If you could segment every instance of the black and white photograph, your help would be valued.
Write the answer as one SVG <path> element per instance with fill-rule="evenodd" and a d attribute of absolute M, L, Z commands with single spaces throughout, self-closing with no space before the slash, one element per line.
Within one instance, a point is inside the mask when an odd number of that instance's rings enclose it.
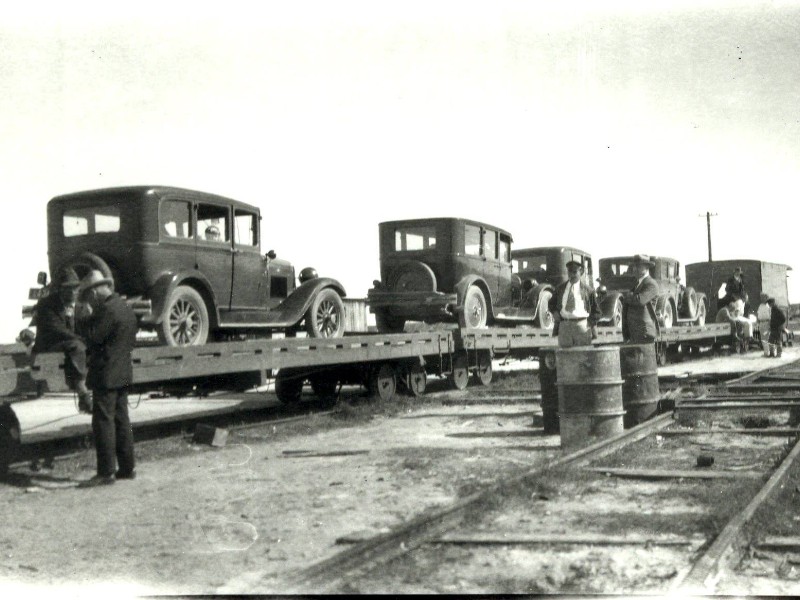
<path fill-rule="evenodd" d="M 800 596 L 800 374 L 798 225 L 800 221 L 800 0 L 421 1 L 325 0 L 201 3 L 144 0 L 133 4 L 46 1 L 6 6 L 0 28 L 0 155 L 6 221 L 0 247 L 5 259 L 0 348 L 0 596 L 88 598 L 363 595 Z"/>

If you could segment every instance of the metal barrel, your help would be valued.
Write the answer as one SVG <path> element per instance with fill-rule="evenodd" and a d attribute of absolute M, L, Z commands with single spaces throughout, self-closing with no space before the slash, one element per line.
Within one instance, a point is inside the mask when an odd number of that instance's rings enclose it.
<path fill-rule="evenodd" d="M 626 428 L 632 427 L 645 421 L 657 414 L 660 395 L 655 344 L 628 344 L 620 346 L 620 360 L 621 374 L 624 382 L 622 388 L 623 406 L 626 412 L 624 422 Z"/>
<path fill-rule="evenodd" d="M 538 353 L 539 363 L 539 378 L 541 390 L 541 406 L 543 417 L 543 426 L 545 434 L 559 434 L 558 402 L 558 394 L 555 349 L 540 349 Z"/>
<path fill-rule="evenodd" d="M 562 448 L 571 451 L 620 433 L 624 430 L 622 392 L 619 348 L 615 346 L 588 347 L 559 348 L 556 352 L 559 424 Z"/>

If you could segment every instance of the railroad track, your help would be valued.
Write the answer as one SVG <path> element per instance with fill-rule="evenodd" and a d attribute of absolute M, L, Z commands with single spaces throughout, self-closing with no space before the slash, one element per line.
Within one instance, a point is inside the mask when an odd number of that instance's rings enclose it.
<path fill-rule="evenodd" d="M 277 589 L 301 593 L 333 592 L 380 593 L 396 591 L 430 593 L 713 593 L 720 586 L 720 572 L 735 563 L 752 541 L 745 535 L 745 527 L 769 498 L 773 497 L 796 466 L 800 450 L 792 402 L 771 400 L 774 394 L 787 395 L 786 385 L 776 392 L 769 387 L 756 397 L 742 398 L 752 384 L 766 377 L 783 381 L 798 368 L 796 362 L 733 383 L 725 393 L 676 401 L 674 413 L 661 415 L 613 438 L 572 453 L 442 508 L 428 512 L 368 540 L 339 540 L 350 547 L 277 583 Z"/>

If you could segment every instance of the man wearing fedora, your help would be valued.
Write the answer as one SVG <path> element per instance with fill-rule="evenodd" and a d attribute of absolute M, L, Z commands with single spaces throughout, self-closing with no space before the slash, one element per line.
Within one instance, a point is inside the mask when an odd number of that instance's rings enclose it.
<path fill-rule="evenodd" d="M 733 272 L 732 276 L 727 281 L 725 287 L 725 296 L 720 300 L 719 305 L 721 307 L 726 305 L 731 301 L 740 301 L 746 305 L 749 299 L 745 286 L 743 275 L 742 267 L 736 267 Z"/>
<path fill-rule="evenodd" d="M 553 316 L 555 322 L 552 335 L 558 336 L 559 347 L 589 346 L 597 336 L 596 324 L 601 315 L 594 290 L 582 280 L 583 265 L 577 261 L 571 260 L 566 265 L 569 280 L 558 285 L 550 299 L 548 307 Z"/>
<path fill-rule="evenodd" d="M 88 346 L 89 358 L 87 382 L 93 393 L 92 427 L 97 457 L 97 475 L 82 483 L 81 488 L 112 484 L 118 479 L 135 479 L 135 466 L 132 430 L 128 412 L 128 398 L 127 389 L 132 380 L 132 368 L 131 355 L 138 326 L 134 312 L 119 295 L 113 291 L 113 280 L 105 277 L 98 270 L 91 270 L 81 283 L 80 299 L 88 304 L 89 314 L 82 327 Z"/>
<path fill-rule="evenodd" d="M 36 334 L 32 354 L 63 351 L 65 356 L 65 374 L 70 387 L 77 392 L 79 411 L 91 414 L 91 397 L 86 385 L 87 368 L 86 363 L 86 346 L 80 335 L 76 332 L 75 309 L 80 280 L 73 269 L 67 268 L 60 275 L 57 285 L 57 293 L 52 293 L 40 300 L 35 307 L 33 323 L 36 327 Z"/>
<path fill-rule="evenodd" d="M 655 305 L 659 292 L 658 283 L 649 275 L 649 269 L 655 265 L 648 255 L 638 254 L 633 257 L 630 267 L 637 278 L 637 283 L 631 291 L 625 293 L 623 297 L 623 310 L 622 319 L 623 339 L 627 342 L 636 344 L 653 343 L 659 332 L 659 325 L 655 309 Z"/>

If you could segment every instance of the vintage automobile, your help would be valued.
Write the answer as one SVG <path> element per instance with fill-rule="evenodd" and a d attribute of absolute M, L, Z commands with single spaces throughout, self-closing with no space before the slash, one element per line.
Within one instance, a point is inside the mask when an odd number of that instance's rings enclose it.
<path fill-rule="evenodd" d="M 146 300 L 151 308 L 140 315 L 140 328 L 157 332 L 160 343 L 172 346 L 202 345 L 210 340 L 223 340 L 282 331 L 292 335 L 303 326 L 310 337 L 339 337 L 344 334 L 344 287 L 333 278 L 319 277 L 313 267 L 301 270 L 297 284 L 292 264 L 277 258 L 274 250 L 261 254 L 260 210 L 249 204 L 211 194 L 172 187 L 134 186 L 86 191 L 56 197 L 47 204 L 49 273 L 56 274 L 66 267 L 73 267 L 81 277 L 93 268 L 114 279 L 115 289 L 132 304 Z M 40 273 L 39 284 L 46 283 L 46 274 Z"/>
<path fill-rule="evenodd" d="M 518 278 L 520 288 L 519 293 L 523 304 L 535 308 L 537 324 L 544 329 L 553 329 L 553 318 L 548 309 L 548 303 L 557 286 L 568 279 L 566 263 L 575 260 L 584 266 L 583 276 L 584 282 L 591 287 L 593 286 L 593 272 L 591 255 L 585 251 L 572 247 L 551 246 L 512 250 L 513 277 Z"/>
<path fill-rule="evenodd" d="M 522 280 L 512 273 L 511 251 L 512 237 L 509 232 L 488 224 L 459 218 L 436 218 L 385 222 L 379 224 L 380 266 L 381 279 L 369 290 L 367 302 L 376 319 L 378 330 L 382 332 L 401 332 L 407 321 L 423 321 L 429 323 L 458 322 L 467 327 L 480 328 L 492 323 L 533 325 L 537 320 L 537 306 L 526 305 L 520 293 Z"/>
<path fill-rule="evenodd" d="M 656 266 L 650 268 L 650 274 L 658 284 L 660 293 L 656 303 L 656 312 L 663 327 L 670 328 L 676 323 L 694 323 L 700 325 L 705 324 L 708 308 L 708 302 L 705 293 L 699 292 L 692 287 L 683 286 L 680 281 L 679 271 L 680 265 L 677 260 L 665 257 L 650 256 Z M 622 323 L 622 298 L 625 292 L 630 291 L 636 286 L 637 278 L 630 269 L 633 256 L 605 258 L 599 260 L 599 272 L 598 303 L 603 315 L 602 322 L 619 327 Z"/>

